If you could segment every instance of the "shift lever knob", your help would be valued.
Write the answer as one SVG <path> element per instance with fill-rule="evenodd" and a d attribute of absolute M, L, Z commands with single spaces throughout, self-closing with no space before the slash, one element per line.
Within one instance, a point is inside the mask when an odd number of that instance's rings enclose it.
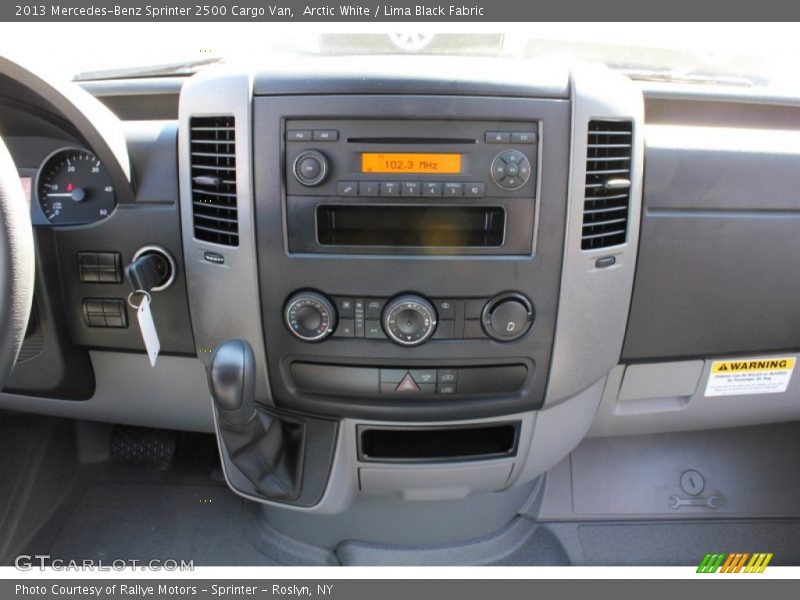
<path fill-rule="evenodd" d="M 233 339 L 224 342 L 217 347 L 211 360 L 211 367 L 209 371 L 209 384 L 219 413 L 220 419 L 229 425 L 236 426 L 246 423 L 252 419 L 255 413 L 255 357 L 251 347 L 245 340 Z"/>

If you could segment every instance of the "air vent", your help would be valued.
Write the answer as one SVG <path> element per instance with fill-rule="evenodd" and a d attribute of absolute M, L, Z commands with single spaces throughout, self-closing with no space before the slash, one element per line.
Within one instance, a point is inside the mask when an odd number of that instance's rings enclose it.
<path fill-rule="evenodd" d="M 238 246 L 238 232 L 234 116 L 224 117 L 195 117 L 190 120 L 190 145 L 194 235 L 199 240 L 230 246 Z"/>
<path fill-rule="evenodd" d="M 583 225 L 581 246 L 583 250 L 599 249 L 624 243 L 626 239 L 629 208 L 632 146 L 632 123 L 627 121 L 594 120 L 589 122 Z"/>

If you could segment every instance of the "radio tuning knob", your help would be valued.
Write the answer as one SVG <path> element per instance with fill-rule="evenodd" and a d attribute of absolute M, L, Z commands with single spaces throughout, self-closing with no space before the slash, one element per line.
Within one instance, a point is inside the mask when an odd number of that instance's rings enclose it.
<path fill-rule="evenodd" d="M 415 346 L 421 344 L 431 337 L 435 331 L 437 323 L 437 315 L 433 305 L 424 298 L 416 295 L 403 295 L 391 300 L 384 309 L 382 324 L 387 336 L 396 343 L 405 346 Z"/>
<path fill-rule="evenodd" d="M 314 187 L 320 185 L 328 175 L 329 169 L 328 159 L 320 152 L 316 150 L 307 150 L 300 153 L 296 158 L 293 165 L 293 171 L 296 179 L 303 185 L 309 187 Z"/>
<path fill-rule="evenodd" d="M 336 311 L 331 301 L 321 294 L 311 291 L 301 291 L 290 297 L 286 304 L 284 311 L 284 320 L 291 333 L 303 341 L 312 342 L 317 342 L 326 338 L 334 331 L 337 321 Z"/>

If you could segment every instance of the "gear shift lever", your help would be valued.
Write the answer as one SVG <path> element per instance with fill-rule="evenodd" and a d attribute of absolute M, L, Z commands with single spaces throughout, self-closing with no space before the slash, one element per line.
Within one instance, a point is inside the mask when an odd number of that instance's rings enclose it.
<path fill-rule="evenodd" d="M 305 440 L 305 428 L 303 424 L 275 416 L 256 408 L 255 361 L 253 350 L 245 340 L 232 339 L 224 342 L 214 351 L 209 372 L 209 383 L 214 400 L 218 419 L 218 431 L 232 462 L 252 484 L 258 494 L 270 500 L 291 501 L 299 497 L 302 480 Z"/>
<path fill-rule="evenodd" d="M 244 341 L 235 339 L 226 341 L 217 348 L 212 358 L 209 374 L 209 382 L 221 421 L 231 426 L 243 426 L 255 416 L 255 358 L 251 347 Z"/>

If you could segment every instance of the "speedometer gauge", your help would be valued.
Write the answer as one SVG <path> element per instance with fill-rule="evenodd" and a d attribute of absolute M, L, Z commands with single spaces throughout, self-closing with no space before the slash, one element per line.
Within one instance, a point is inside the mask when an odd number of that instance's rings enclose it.
<path fill-rule="evenodd" d="M 39 203 L 44 214 L 52 224 L 81 224 L 99 220 L 110 214 L 115 206 L 115 193 L 110 177 L 101 163 L 94 154 L 86 150 L 74 148 L 67 148 L 56 151 L 48 157 L 39 170 L 37 180 L 36 189 Z"/>

